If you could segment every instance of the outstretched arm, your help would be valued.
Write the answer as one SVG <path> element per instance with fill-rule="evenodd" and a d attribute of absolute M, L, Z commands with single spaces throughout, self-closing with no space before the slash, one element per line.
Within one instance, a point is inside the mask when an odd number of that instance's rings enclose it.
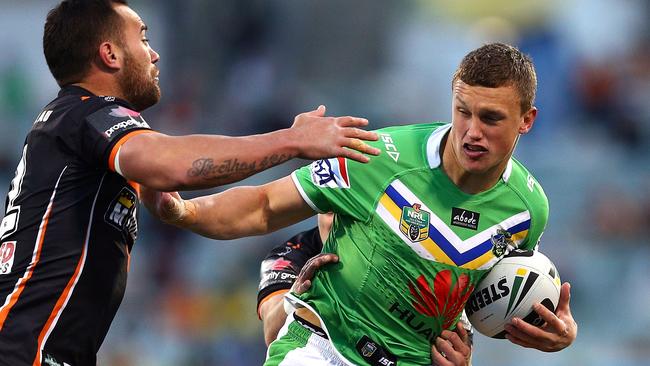
<path fill-rule="evenodd" d="M 208 188 L 238 181 L 256 173 L 296 157 L 315 160 L 337 156 L 341 156 L 362 162 L 367 162 L 369 158 L 361 153 L 379 155 L 379 150 L 365 144 L 361 140 L 377 140 L 376 133 L 358 129 L 368 124 L 367 119 L 352 117 L 325 117 L 325 107 L 321 106 L 316 110 L 301 114 L 296 117 L 291 128 L 265 134 L 237 137 L 210 135 L 170 136 L 158 133 L 150 133 L 133 136 L 121 146 L 116 158 L 122 175 L 128 179 L 161 191 L 169 191 Z"/>
<path fill-rule="evenodd" d="M 176 226 L 190 230 L 201 235 L 215 239 L 225 240 L 268 233 L 301 221 L 316 214 L 300 195 L 291 178 L 289 176 L 261 186 L 249 186 L 232 188 L 220 193 L 184 201 L 176 192 L 168 193 L 151 190 L 146 188 L 141 191 L 141 199 L 150 212 L 163 221 Z"/>

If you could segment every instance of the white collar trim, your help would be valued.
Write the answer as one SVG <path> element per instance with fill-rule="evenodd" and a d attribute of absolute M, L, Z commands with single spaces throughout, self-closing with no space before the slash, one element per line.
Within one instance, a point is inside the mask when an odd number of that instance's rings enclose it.
<path fill-rule="evenodd" d="M 430 168 L 434 169 L 440 166 L 441 162 L 440 149 L 442 141 L 444 137 L 450 130 L 452 125 L 448 124 L 437 128 L 429 137 L 427 143 L 426 150 L 428 163 Z M 508 161 L 506 168 L 502 176 L 503 181 L 507 183 L 513 170 L 512 157 Z"/>
<path fill-rule="evenodd" d="M 441 143 L 445 134 L 451 129 L 451 124 L 447 124 L 438 128 L 429 136 L 426 149 L 427 153 L 427 158 L 430 168 L 434 169 L 440 166 L 441 162 L 440 149 Z"/>

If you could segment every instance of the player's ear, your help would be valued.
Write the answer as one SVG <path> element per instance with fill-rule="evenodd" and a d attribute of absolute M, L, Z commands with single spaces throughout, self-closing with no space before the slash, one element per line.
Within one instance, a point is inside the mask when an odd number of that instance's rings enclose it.
<path fill-rule="evenodd" d="M 120 53 L 120 49 L 113 43 L 108 41 L 100 44 L 98 52 L 98 56 L 99 62 L 101 67 L 105 67 L 114 71 L 121 69 L 122 65 L 122 58 Z"/>
<path fill-rule="evenodd" d="M 521 123 L 519 127 L 518 133 L 523 135 L 527 133 L 531 130 L 537 115 L 537 108 L 533 106 L 526 112 L 522 115 L 522 118 Z"/>

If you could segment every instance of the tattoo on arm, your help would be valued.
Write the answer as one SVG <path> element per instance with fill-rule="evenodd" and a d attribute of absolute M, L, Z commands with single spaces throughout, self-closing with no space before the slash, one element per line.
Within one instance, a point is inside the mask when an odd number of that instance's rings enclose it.
<path fill-rule="evenodd" d="M 230 159 L 215 163 L 213 159 L 209 158 L 200 158 L 194 161 L 191 168 L 187 172 L 188 177 L 200 177 L 204 179 L 223 179 L 227 180 L 242 179 L 253 174 L 284 162 L 292 158 L 289 154 L 274 154 L 260 159 L 251 162 L 241 161 L 236 158 Z"/>

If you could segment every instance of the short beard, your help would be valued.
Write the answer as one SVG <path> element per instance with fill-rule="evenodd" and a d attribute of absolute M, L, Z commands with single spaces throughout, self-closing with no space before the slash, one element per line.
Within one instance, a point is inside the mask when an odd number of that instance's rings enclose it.
<path fill-rule="evenodd" d="M 126 53 L 124 60 L 123 73 L 117 79 L 120 88 L 124 98 L 128 102 L 139 112 L 154 105 L 160 100 L 161 92 L 159 87 L 154 80 L 154 76 L 150 74 L 146 67 L 139 65 L 129 53 Z"/>

